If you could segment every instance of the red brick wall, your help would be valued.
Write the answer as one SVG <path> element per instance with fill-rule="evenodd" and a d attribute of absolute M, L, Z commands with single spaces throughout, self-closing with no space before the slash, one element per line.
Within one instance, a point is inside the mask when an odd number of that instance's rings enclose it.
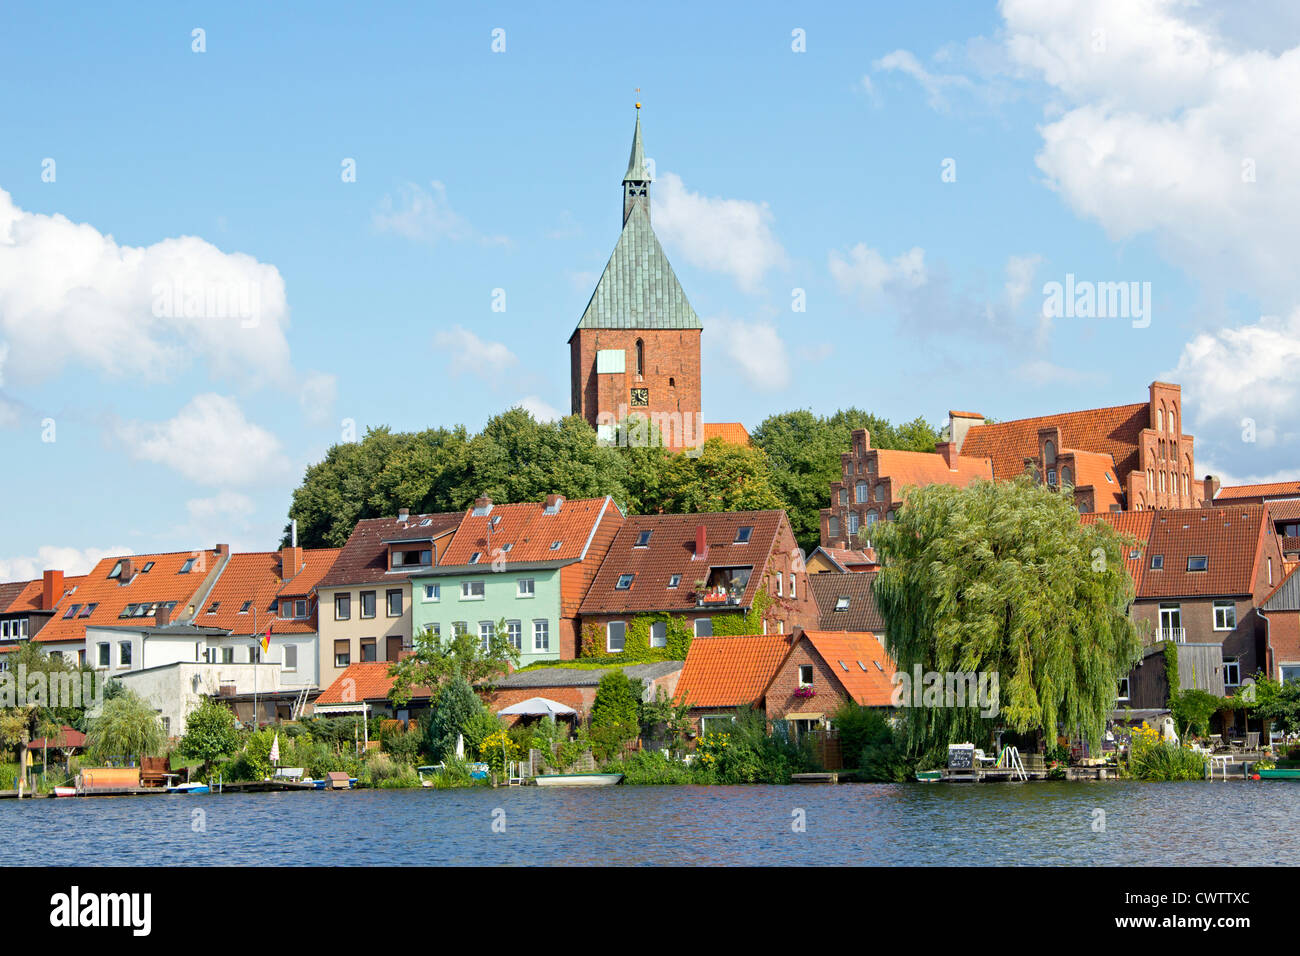
<path fill-rule="evenodd" d="M 829 664 L 820 657 L 806 638 L 801 638 L 768 687 L 765 704 L 768 720 L 784 719 L 785 714 L 803 712 L 824 713 L 828 718 L 850 697 Z M 800 665 L 811 665 L 814 669 L 812 686 L 817 694 L 811 698 L 801 698 L 793 695 L 799 684 L 799 669 Z"/>
<path fill-rule="evenodd" d="M 628 412 L 681 414 L 685 434 L 664 435 L 670 447 L 679 448 L 702 435 L 700 416 L 702 406 L 701 383 L 700 330 L 622 330 L 578 329 L 571 340 L 572 409 L 595 427 L 600 413 L 608 413 L 618 420 L 621 405 Z M 621 374 L 596 374 L 596 352 L 608 349 L 619 349 L 625 352 L 625 372 Z M 631 388 L 648 388 L 649 406 L 632 407 Z M 636 366 L 636 343 L 639 338 L 644 344 L 644 373 L 638 377 Z"/>
<path fill-rule="evenodd" d="M 1273 612 L 1268 619 L 1270 649 L 1268 665 L 1270 678 L 1278 679 L 1278 665 L 1284 663 L 1291 664 L 1300 663 L 1300 612 Z M 1243 672 L 1243 678 L 1250 675 Z"/>
<path fill-rule="evenodd" d="M 492 691 L 488 700 L 488 707 L 494 714 L 502 709 L 535 697 L 544 697 L 573 708 L 582 716 L 587 714 L 595 697 L 596 685 L 577 687 L 503 688 Z M 517 718 L 504 718 L 512 723 Z"/>
<path fill-rule="evenodd" d="M 769 632 L 776 632 L 778 622 L 784 622 L 783 633 L 789 634 L 800 628 L 816 630 L 819 622 L 819 612 L 808 582 L 808 576 L 802 553 L 798 548 L 787 518 L 782 517 L 773 550 L 769 556 L 765 576 L 766 589 L 773 602 L 768 612 Z M 776 576 L 781 573 L 783 597 L 777 595 Z M 790 581 L 793 574 L 796 582 L 795 597 L 790 599 Z"/>

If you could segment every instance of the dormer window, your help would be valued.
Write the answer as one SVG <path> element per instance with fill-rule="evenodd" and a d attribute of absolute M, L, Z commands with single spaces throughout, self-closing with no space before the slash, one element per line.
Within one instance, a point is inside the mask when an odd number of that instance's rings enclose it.
<path fill-rule="evenodd" d="M 394 549 L 390 551 L 391 569 L 413 566 L 432 566 L 432 549 L 416 548 L 414 549 Z"/>
<path fill-rule="evenodd" d="M 744 544 L 749 542 L 752 535 L 753 530 L 752 526 L 742 526 L 737 531 L 734 542 L 736 544 Z"/>
<path fill-rule="evenodd" d="M 1056 460 L 1056 449 L 1053 441 L 1049 440 L 1044 442 L 1043 451 L 1043 455 L 1045 464 L 1050 465 L 1054 464 Z"/>

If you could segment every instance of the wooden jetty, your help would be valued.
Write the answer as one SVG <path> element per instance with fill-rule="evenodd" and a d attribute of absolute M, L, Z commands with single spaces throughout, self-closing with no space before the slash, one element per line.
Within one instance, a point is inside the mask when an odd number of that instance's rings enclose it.
<path fill-rule="evenodd" d="M 792 783 L 801 784 L 837 784 L 839 776 L 838 772 L 823 772 L 815 773 L 797 773 L 792 775 L 791 779 Z"/>

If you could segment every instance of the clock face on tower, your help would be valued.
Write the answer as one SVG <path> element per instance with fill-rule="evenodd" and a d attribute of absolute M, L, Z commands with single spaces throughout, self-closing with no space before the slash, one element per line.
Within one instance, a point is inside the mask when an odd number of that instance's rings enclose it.
<path fill-rule="evenodd" d="M 631 391 L 631 406 L 636 407 L 647 407 L 649 403 L 649 397 L 648 388 L 633 388 Z"/>

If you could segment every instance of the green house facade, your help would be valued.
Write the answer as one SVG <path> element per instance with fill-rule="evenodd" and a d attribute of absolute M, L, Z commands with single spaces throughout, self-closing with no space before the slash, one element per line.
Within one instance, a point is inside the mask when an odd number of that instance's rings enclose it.
<path fill-rule="evenodd" d="M 412 632 L 417 635 L 430 631 L 442 639 L 448 639 L 461 629 L 485 641 L 503 619 L 506 623 L 506 634 L 520 652 L 520 666 L 561 658 L 561 568 L 565 561 L 507 565 L 502 571 L 492 571 L 490 564 L 477 568 L 450 568 L 412 577 Z"/>

